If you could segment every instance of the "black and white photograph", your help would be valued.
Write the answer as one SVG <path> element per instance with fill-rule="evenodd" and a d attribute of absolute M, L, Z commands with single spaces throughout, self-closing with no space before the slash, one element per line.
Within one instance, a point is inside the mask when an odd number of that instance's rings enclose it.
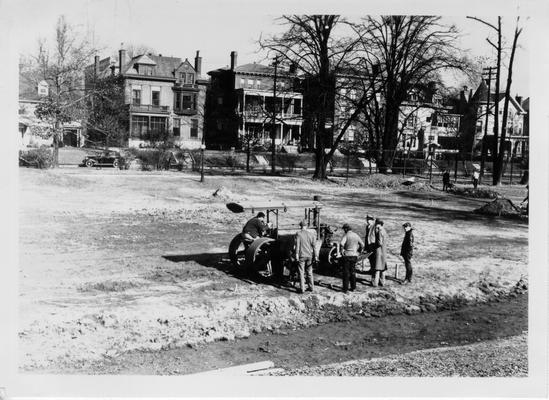
<path fill-rule="evenodd" d="M 6 69 L 6 125 L 8 172 L 3 245 L 6 295 L 3 299 L 7 372 L 4 396 L 40 396 L 50 393 L 113 395 L 108 386 L 124 378 L 130 393 L 233 396 L 241 392 L 258 396 L 346 396 L 345 382 L 352 382 L 352 396 L 471 396 L 476 393 L 470 380 L 489 387 L 479 396 L 547 397 L 547 118 L 547 61 L 547 4 L 513 1 L 500 8 L 496 2 L 427 6 L 323 3 L 323 7 L 229 1 L 216 2 L 104 0 L 48 1 L 24 0 L 1 3 L 4 53 L 13 67 Z M 187 392 L 180 386 L 171 393 L 156 386 L 137 392 L 147 382 L 203 382 Z M 56 391 L 67 381 L 71 392 Z M 226 379 L 234 386 L 223 391 Z"/>

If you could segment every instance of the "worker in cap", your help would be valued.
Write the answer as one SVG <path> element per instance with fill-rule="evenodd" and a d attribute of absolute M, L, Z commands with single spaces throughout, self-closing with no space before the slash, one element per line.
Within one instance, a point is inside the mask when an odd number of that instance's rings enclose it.
<path fill-rule="evenodd" d="M 403 224 L 404 234 L 403 242 L 402 242 L 400 254 L 404 261 L 404 263 L 406 270 L 405 280 L 401 283 L 406 284 L 411 283 L 413 270 L 412 269 L 412 264 L 411 260 L 413 255 L 414 241 L 413 229 L 411 223 L 407 222 Z"/>
<path fill-rule="evenodd" d="M 305 288 L 305 284 L 307 284 L 307 291 L 314 292 L 314 287 L 313 264 L 317 261 L 316 246 L 316 234 L 307 228 L 307 223 L 304 219 L 299 222 L 300 230 L 295 235 L 295 257 L 297 261 L 300 284 L 300 288 L 297 293 L 304 293 Z"/>
<path fill-rule="evenodd" d="M 345 294 L 348 290 L 353 291 L 356 289 L 356 277 L 355 266 L 358 259 L 358 255 L 364 247 L 364 243 L 357 234 L 353 232 L 349 224 L 345 223 L 342 227 L 345 233 L 340 242 L 340 247 L 342 255 L 341 260 L 343 272 L 343 291 Z"/>

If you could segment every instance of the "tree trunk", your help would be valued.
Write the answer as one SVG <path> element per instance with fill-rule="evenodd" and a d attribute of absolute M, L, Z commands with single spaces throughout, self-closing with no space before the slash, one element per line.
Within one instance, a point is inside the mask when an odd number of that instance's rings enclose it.
<path fill-rule="evenodd" d="M 325 180 L 327 177 L 326 159 L 325 148 L 325 118 L 322 114 L 318 119 L 318 127 L 316 148 L 315 159 L 315 171 L 312 179 L 319 180 Z"/>
<path fill-rule="evenodd" d="M 250 163 L 251 151 L 250 146 L 248 143 L 246 154 L 246 172 L 250 173 Z"/>
<path fill-rule="evenodd" d="M 498 147 L 499 125 L 499 92 L 500 88 L 501 66 L 502 44 L 501 17 L 498 16 L 498 27 L 497 31 L 498 35 L 497 54 L 496 79 L 496 96 L 495 100 L 494 123 L 494 141 L 492 149 L 493 154 L 492 155 L 492 180 L 494 185 L 496 185 L 497 179 L 496 177 L 501 173 L 498 170 Z"/>
<path fill-rule="evenodd" d="M 511 53 L 509 63 L 506 87 L 502 122 L 500 143 L 499 144 L 499 150 L 496 164 L 498 168 L 494 168 L 493 185 L 500 185 L 503 172 L 503 165 L 504 159 L 503 159 L 507 129 L 508 112 L 510 97 L 510 92 L 512 81 L 513 64 L 518 37 L 520 34 L 521 30 L 519 30 L 517 25 L 515 32 Z"/>
<path fill-rule="evenodd" d="M 53 145 L 52 164 L 52 168 L 57 168 L 59 165 L 59 122 L 56 122 L 53 137 Z"/>
<path fill-rule="evenodd" d="M 400 108 L 388 105 L 385 116 L 384 133 L 382 141 L 381 156 L 381 163 L 379 167 L 381 173 L 387 173 L 388 169 L 392 167 L 392 162 L 393 160 L 392 153 L 396 148 L 396 142 L 398 131 L 398 114 Z"/>

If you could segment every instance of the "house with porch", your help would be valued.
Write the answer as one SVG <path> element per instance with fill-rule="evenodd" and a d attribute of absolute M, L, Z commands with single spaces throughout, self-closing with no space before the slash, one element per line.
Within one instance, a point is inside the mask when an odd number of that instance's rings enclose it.
<path fill-rule="evenodd" d="M 476 153 L 480 153 L 485 133 L 486 131 L 486 137 L 488 156 L 491 152 L 491 145 L 494 140 L 494 131 L 496 118 L 498 119 L 499 129 L 498 140 L 501 141 L 501 130 L 503 122 L 503 116 L 505 97 L 505 93 L 495 93 L 492 89 L 488 95 L 488 87 L 484 79 L 479 85 L 475 92 L 467 101 L 468 105 L 468 119 L 472 121 L 469 128 L 473 132 L 468 132 L 473 139 L 472 151 Z M 517 157 L 525 157 L 528 153 L 528 143 L 529 139 L 528 130 L 525 130 L 525 118 L 528 114 L 523 105 L 529 107 L 529 101 L 524 103 L 521 96 L 509 97 L 509 106 L 507 118 L 506 135 L 504 147 L 505 152 Z M 494 115 L 496 101 L 498 104 L 498 116 Z"/>
<path fill-rule="evenodd" d="M 208 72 L 210 83 L 206 101 L 205 140 L 208 148 L 223 148 L 240 147 L 243 135 L 251 135 L 260 143 L 270 146 L 273 123 L 275 131 L 275 142 L 276 146 L 297 145 L 301 136 L 303 95 L 295 90 L 295 72 L 278 68 L 276 72 L 276 88 L 274 87 L 275 79 L 275 67 L 254 63 L 237 66 L 237 51 L 232 51 L 230 57 L 230 67 L 221 68 Z"/>
<path fill-rule="evenodd" d="M 41 120 L 36 116 L 35 111 L 38 105 L 46 99 L 49 94 L 49 83 L 44 80 L 37 82 L 30 76 L 20 71 L 19 78 L 18 125 L 19 137 L 19 144 L 20 148 L 47 146 L 53 146 L 52 126 L 46 122 Z M 79 121 L 72 121 L 61 125 L 62 135 L 61 145 L 67 146 L 78 147 L 83 146 L 85 141 L 82 132 L 82 128 Z"/>
<path fill-rule="evenodd" d="M 124 93 L 124 101 L 128 108 L 129 118 L 128 147 L 148 147 L 161 142 L 167 142 L 180 148 L 193 149 L 199 148 L 203 140 L 204 105 L 208 81 L 201 76 L 202 59 L 198 50 L 193 65 L 186 59 L 151 54 L 142 54 L 129 58 L 125 49 L 120 49 L 118 61 L 109 57 L 101 60 L 97 55 L 94 64 L 87 67 L 95 72 L 88 76 L 99 77 L 109 74 L 118 74 L 123 77 Z"/>
<path fill-rule="evenodd" d="M 438 153 L 453 153 L 458 151 L 460 138 L 460 115 L 455 113 L 452 106 L 443 104 L 443 98 L 437 89 L 437 85 L 433 82 L 423 86 L 417 86 L 411 89 L 406 100 L 402 104 L 399 111 L 399 138 L 397 149 L 415 152 L 422 152 L 426 155 L 431 151 Z"/>

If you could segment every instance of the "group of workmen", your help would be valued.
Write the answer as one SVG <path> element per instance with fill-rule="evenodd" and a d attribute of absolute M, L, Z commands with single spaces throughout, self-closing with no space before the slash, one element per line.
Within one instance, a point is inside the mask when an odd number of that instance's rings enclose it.
<path fill-rule="evenodd" d="M 366 215 L 366 232 L 364 241 L 354 232 L 349 224 L 345 223 L 342 227 L 344 234 L 339 243 L 339 261 L 342 271 L 342 289 L 344 293 L 356 290 L 356 266 L 359 258 L 367 257 L 370 263 L 371 283 L 374 287 L 385 285 L 385 274 L 387 270 L 387 250 L 388 236 L 382 220 Z M 296 232 L 292 257 L 297 265 L 300 285 L 297 293 L 304 293 L 304 291 L 314 291 L 313 267 L 318 261 L 319 251 L 316 233 L 308 228 L 306 220 L 299 221 L 300 229 Z M 403 224 L 404 234 L 400 254 L 404 261 L 406 272 L 405 279 L 400 283 L 409 284 L 412 280 L 412 260 L 414 245 L 413 227 L 407 222 Z M 245 240 L 252 240 L 263 235 L 269 227 L 265 222 L 265 215 L 262 211 L 255 217 L 249 220 L 244 227 L 242 234 Z"/>

